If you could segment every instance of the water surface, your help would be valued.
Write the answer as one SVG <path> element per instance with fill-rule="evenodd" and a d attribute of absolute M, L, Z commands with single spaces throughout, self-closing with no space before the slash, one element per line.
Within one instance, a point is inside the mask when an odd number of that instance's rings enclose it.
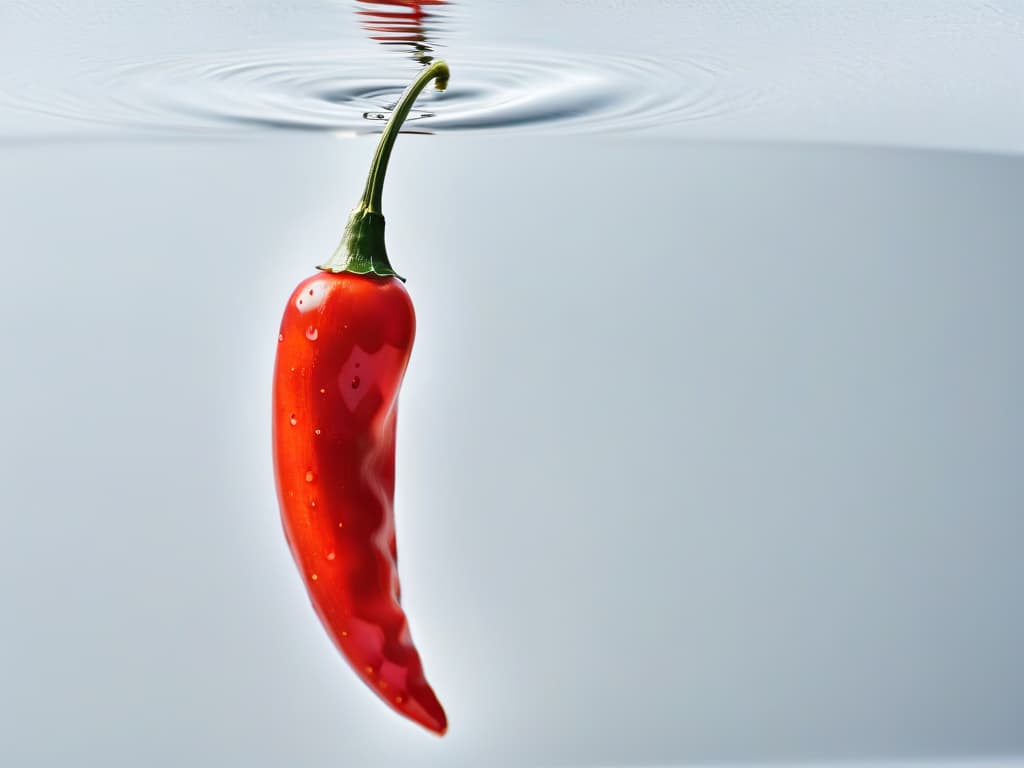
<path fill-rule="evenodd" d="M 457 72 L 449 98 L 431 105 L 418 130 L 513 130 L 518 133 L 639 132 L 678 137 L 766 139 L 906 145 L 1018 153 L 1024 146 L 1024 100 L 1012 97 L 1024 89 L 1020 64 L 1024 11 L 1018 4 L 951 0 L 900 5 L 736 2 L 723 6 L 672 2 L 647 5 L 615 2 L 507 3 L 481 9 L 468 3 L 258 0 L 243 7 L 233 2 L 163 2 L 143 6 L 128 0 L 104 0 L 86 5 L 52 2 L 8 5 L 0 46 L 0 140 L 149 131 L 168 135 L 233 132 L 243 128 L 365 131 L 365 120 L 386 111 L 419 65 L 442 51 Z"/>

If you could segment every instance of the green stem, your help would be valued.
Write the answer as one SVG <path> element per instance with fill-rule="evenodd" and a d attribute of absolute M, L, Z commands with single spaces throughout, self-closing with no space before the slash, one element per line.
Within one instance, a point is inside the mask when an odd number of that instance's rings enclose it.
<path fill-rule="evenodd" d="M 436 80 L 437 90 L 445 90 L 449 77 L 449 68 L 444 61 L 436 61 L 424 70 L 403 94 L 386 125 L 377 147 L 360 203 L 351 213 L 340 245 L 330 259 L 317 268 L 334 273 L 372 274 L 383 277 L 394 276 L 403 279 L 393 270 L 387 257 L 384 239 L 384 219 L 381 209 L 383 186 L 388 164 L 395 141 L 418 95 L 431 80 Z"/>

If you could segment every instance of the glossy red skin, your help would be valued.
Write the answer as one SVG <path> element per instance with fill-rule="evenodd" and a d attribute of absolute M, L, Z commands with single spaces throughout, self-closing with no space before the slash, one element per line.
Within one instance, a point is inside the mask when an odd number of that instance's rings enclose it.
<path fill-rule="evenodd" d="M 280 329 L 273 389 L 273 441 L 276 481 L 285 534 L 314 607 L 330 637 L 362 680 L 397 712 L 441 735 L 448 728 L 445 713 L 426 680 L 400 602 L 393 510 L 395 475 L 395 435 L 398 395 L 414 341 L 415 317 L 410 297 L 399 279 L 321 272 L 300 283 L 289 300 Z"/>

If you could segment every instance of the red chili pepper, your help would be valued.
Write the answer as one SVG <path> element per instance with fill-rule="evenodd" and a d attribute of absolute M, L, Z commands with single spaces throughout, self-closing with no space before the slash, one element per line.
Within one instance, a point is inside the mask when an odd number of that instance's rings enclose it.
<path fill-rule="evenodd" d="M 365 683 L 395 710 L 440 735 L 448 728 L 444 711 L 427 681 L 400 602 L 393 511 L 397 398 L 414 340 L 416 316 L 404 284 L 391 267 L 385 250 L 381 195 L 385 173 L 394 141 L 416 97 L 431 79 L 443 90 L 450 74 L 445 62 L 435 62 L 404 93 L 381 137 L 362 199 L 351 215 L 341 244 L 331 259 L 295 289 L 285 310 L 279 335 L 273 389 L 273 443 L 276 480 L 285 534 L 315 610 L 330 637 Z"/>

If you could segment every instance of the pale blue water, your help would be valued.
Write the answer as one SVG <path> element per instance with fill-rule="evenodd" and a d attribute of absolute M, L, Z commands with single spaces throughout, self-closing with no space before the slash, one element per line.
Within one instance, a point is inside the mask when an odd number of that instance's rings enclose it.
<path fill-rule="evenodd" d="M 358 2 L 9 2 L 0 9 L 0 315 L 5 333 L 0 442 L 0 638 L 0 765 L 560 766 L 756 764 L 1020 765 L 1024 747 L 1022 440 L 1024 191 L 1021 3 L 720 3 L 528 2 L 430 7 L 413 43 L 385 39 L 375 5 Z M 382 115 L 426 57 L 451 62 L 451 91 L 426 98 L 395 151 L 385 196 L 390 252 L 417 305 L 419 333 L 401 404 L 397 510 L 403 600 L 428 673 L 448 711 L 452 731 L 438 741 L 388 712 L 346 669 L 310 611 L 279 527 L 269 457 L 269 380 L 280 314 L 290 289 L 334 248 L 362 185 Z"/>
<path fill-rule="evenodd" d="M 7 2 L 0 34 L 5 65 L 0 80 L 0 135 L 8 139 L 117 133 L 233 134 L 244 128 L 372 131 L 363 115 L 386 110 L 423 61 L 442 54 L 461 75 L 418 127 L 437 132 L 480 129 L 551 134 L 573 132 L 653 133 L 664 136 L 819 141 L 1021 152 L 1024 109 L 1021 98 L 1020 46 L 1024 35 L 1020 2 L 949 1 L 890 5 L 882 3 L 752 2 L 710 3 L 589 1 L 501 3 L 496 7 L 449 3 L 422 5 L 423 16 L 395 20 L 392 6 L 358 0 L 167 2 L 141 4 L 128 0 L 100 0 L 88 4 L 49 1 L 41 3 Z"/>

